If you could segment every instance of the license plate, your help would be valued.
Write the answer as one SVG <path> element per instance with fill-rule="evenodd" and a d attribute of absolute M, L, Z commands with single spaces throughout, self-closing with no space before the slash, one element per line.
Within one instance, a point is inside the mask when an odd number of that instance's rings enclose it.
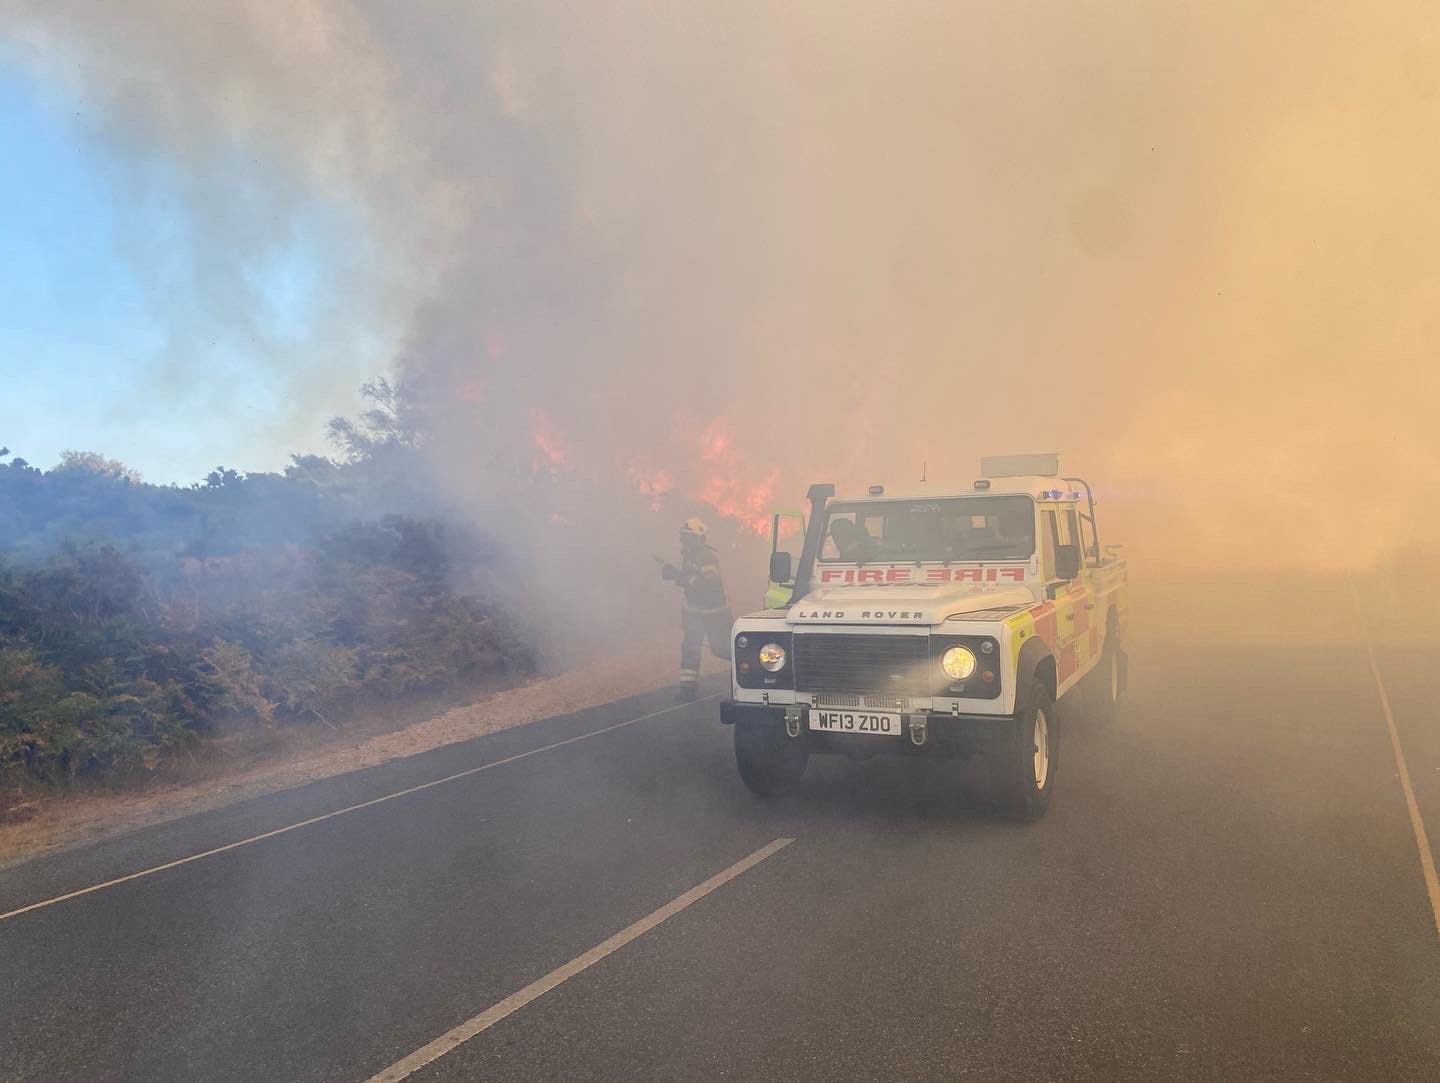
<path fill-rule="evenodd" d="M 854 733 L 861 734 L 899 736 L 902 731 L 902 715 L 897 713 L 860 711 L 856 710 L 832 710 L 810 709 L 809 714 L 809 729 L 816 731 Z"/>

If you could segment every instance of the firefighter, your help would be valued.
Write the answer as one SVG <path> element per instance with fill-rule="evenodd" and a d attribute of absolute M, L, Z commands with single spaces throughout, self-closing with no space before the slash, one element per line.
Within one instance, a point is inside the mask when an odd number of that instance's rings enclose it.
<path fill-rule="evenodd" d="M 680 529 L 681 560 L 679 565 L 664 564 L 662 577 L 675 583 L 683 590 L 682 633 L 679 694 L 681 700 L 692 700 L 696 698 L 702 649 L 708 638 L 711 653 L 719 659 L 730 660 L 730 636 L 733 620 L 722 581 L 717 550 L 708 544 L 705 524 L 696 517 L 685 520 Z"/>

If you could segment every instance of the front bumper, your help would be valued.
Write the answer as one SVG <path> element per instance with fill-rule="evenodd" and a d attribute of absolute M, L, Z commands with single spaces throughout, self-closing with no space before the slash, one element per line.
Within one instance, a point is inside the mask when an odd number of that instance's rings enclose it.
<path fill-rule="evenodd" d="M 984 748 L 1006 733 L 1013 716 L 1003 715 L 958 714 L 924 711 L 903 712 L 903 733 L 898 737 L 812 731 L 808 729 L 807 707 L 755 704 L 726 700 L 721 703 L 721 723 L 770 728 L 786 733 L 790 739 L 804 742 L 811 752 L 829 752 L 866 756 L 883 753 L 918 755 L 966 755 Z"/>

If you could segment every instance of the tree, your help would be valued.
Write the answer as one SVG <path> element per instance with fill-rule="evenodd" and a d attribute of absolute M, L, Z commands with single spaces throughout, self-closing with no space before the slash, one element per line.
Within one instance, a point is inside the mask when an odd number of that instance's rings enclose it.
<path fill-rule="evenodd" d="M 422 422 L 419 405 L 415 397 L 405 385 L 392 385 L 387 379 L 381 379 L 361 385 L 361 394 L 371 405 L 361 413 L 358 421 L 343 417 L 332 418 L 327 427 L 328 438 L 354 462 L 375 457 L 378 452 L 414 448 L 420 444 L 422 435 Z"/>
<path fill-rule="evenodd" d="M 218 465 L 217 468 L 208 474 L 205 479 L 205 488 L 219 489 L 238 484 L 242 481 L 242 476 L 238 471 Z"/>
<path fill-rule="evenodd" d="M 139 484 L 143 479 L 138 472 L 117 460 L 107 458 L 98 452 L 66 450 L 61 454 L 61 461 L 49 472 L 53 474 L 86 474 Z"/>

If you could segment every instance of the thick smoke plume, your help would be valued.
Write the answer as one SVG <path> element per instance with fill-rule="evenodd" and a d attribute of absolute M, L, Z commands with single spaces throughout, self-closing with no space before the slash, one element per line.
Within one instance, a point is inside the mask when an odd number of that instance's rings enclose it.
<path fill-rule="evenodd" d="M 1194 562 L 1321 569 L 1370 564 L 1433 545 L 1440 434 L 1431 418 L 1440 330 L 1440 151 L 1440 57 L 1427 4 L 1284 4 L 596 3 L 397 4 L 362 0 L 248 0 L 218 7 L 163 0 L 8 0 L 0 27 L 21 62 L 104 112 L 103 133 L 134 156 L 166 155 L 186 171 L 210 263 L 221 272 L 266 238 L 279 200 L 322 200 L 356 216 L 367 257 L 336 259 L 332 295 L 336 318 L 397 336 L 396 374 L 425 407 L 437 479 L 477 513 L 521 515 L 536 552 L 576 547 L 633 555 L 674 530 L 670 508 L 695 500 L 742 524 L 798 500 L 807 481 L 968 481 L 980 453 L 1056 449 L 1100 484 L 1114 537 Z M 666 512 L 607 524 L 611 490 Z M 551 480 L 521 499 L 495 489 L 515 469 Z"/>

